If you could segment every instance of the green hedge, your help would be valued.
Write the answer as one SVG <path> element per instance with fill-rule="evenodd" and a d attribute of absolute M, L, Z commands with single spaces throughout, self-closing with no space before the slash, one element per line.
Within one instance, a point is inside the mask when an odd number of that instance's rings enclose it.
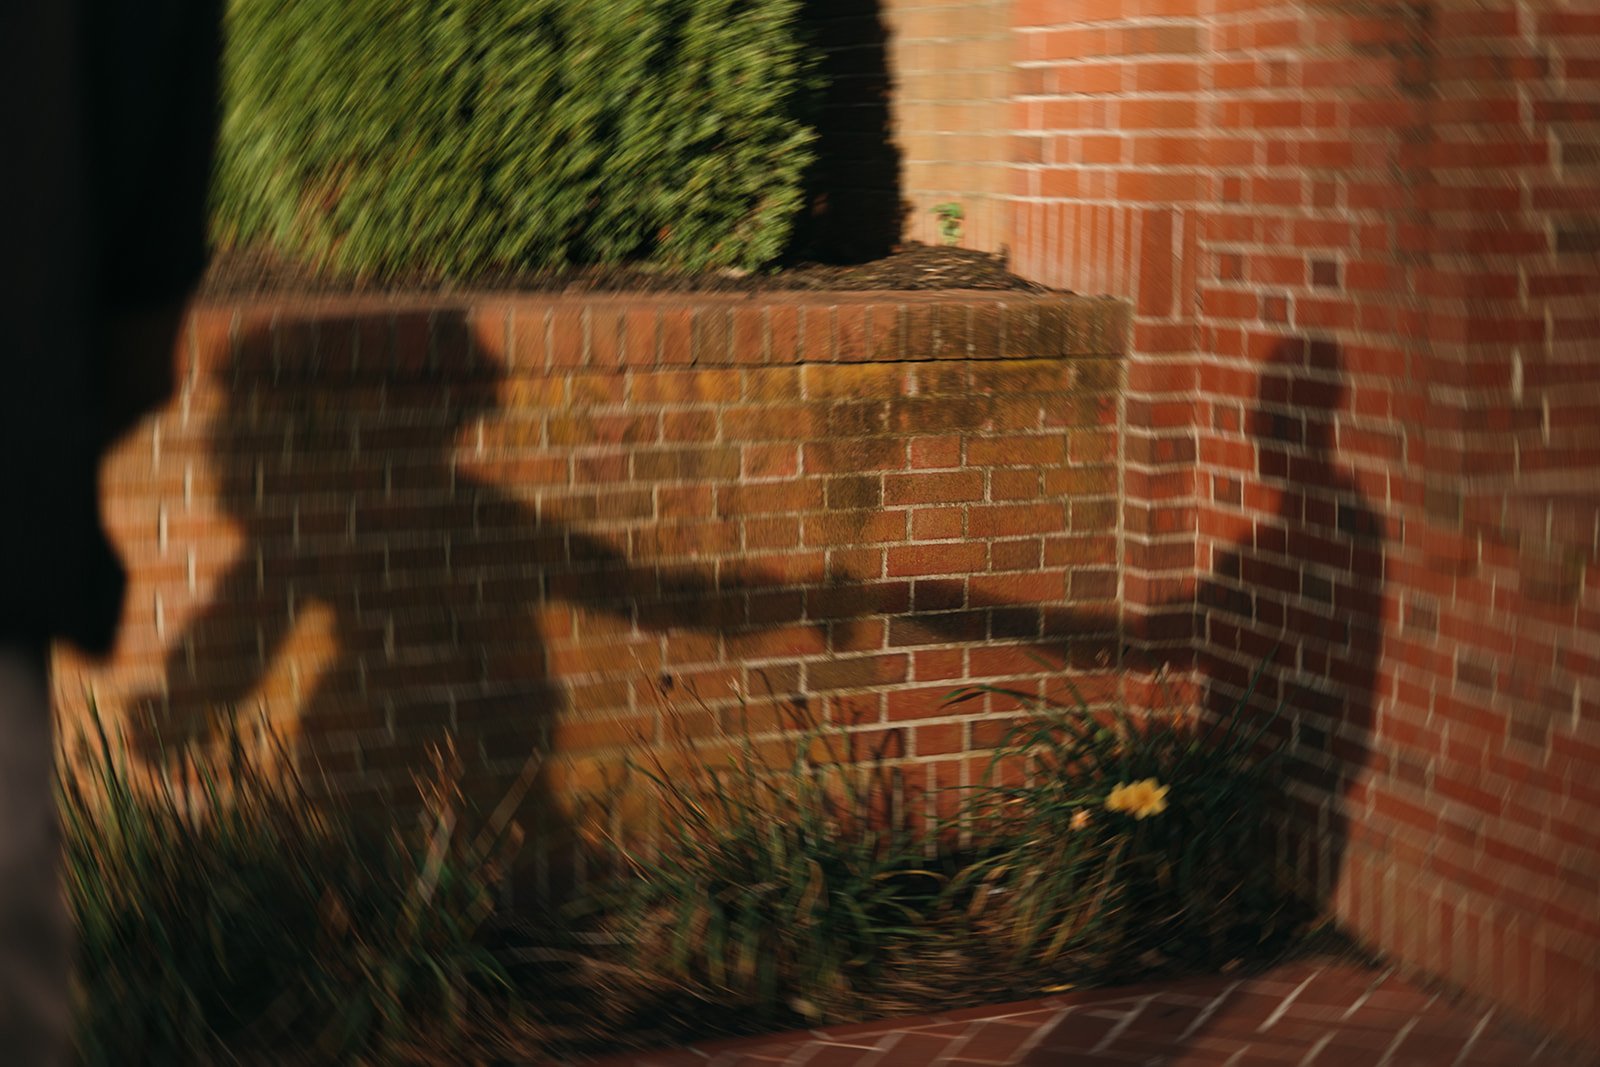
<path fill-rule="evenodd" d="M 214 195 L 215 239 L 224 247 L 266 241 L 291 256 L 364 276 L 412 272 L 452 278 L 578 262 L 652 261 L 690 269 L 759 266 L 782 252 L 798 207 L 814 134 L 804 120 L 814 66 L 797 27 L 800 0 L 230 0 L 224 61 L 224 103 Z"/>

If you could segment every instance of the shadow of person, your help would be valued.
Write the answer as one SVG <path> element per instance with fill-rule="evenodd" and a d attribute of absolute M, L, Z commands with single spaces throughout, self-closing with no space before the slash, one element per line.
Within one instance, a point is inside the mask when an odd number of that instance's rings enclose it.
<path fill-rule="evenodd" d="M 1349 470 L 1338 462 L 1338 430 L 1346 390 L 1340 354 L 1334 343 L 1295 339 L 1282 342 L 1259 375 L 1256 401 L 1243 427 L 1255 444 L 1260 489 L 1276 497 L 1271 517 L 1261 518 L 1219 558 L 1199 588 L 1201 667 L 1212 712 L 1223 712 L 1242 696 L 1245 680 L 1257 663 L 1266 664 L 1253 701 L 1255 715 L 1280 706 L 1287 732 L 1284 795 L 1291 816 L 1286 844 L 1317 905 L 1327 905 L 1343 867 L 1353 795 L 1370 760 L 1385 621 L 1384 592 L 1386 525 Z"/>
<path fill-rule="evenodd" d="M 1255 397 L 1240 423 L 1256 454 L 1255 483 L 1238 487 L 1238 498 L 1224 515 L 1244 527 L 1234 540 L 1213 550 L 1211 567 L 1196 583 L 1194 647 L 1171 649 L 1151 644 L 1136 622 L 1123 634 L 1129 667 L 1146 670 L 1197 668 L 1205 709 L 1222 716 L 1249 697 L 1242 711 L 1247 725 L 1281 712 L 1268 732 L 1285 744 L 1283 795 L 1295 831 L 1285 839 L 1318 904 L 1326 904 L 1341 870 L 1353 791 L 1370 758 L 1384 626 L 1385 523 L 1338 455 L 1338 428 L 1347 390 L 1339 350 L 1330 342 L 1293 338 L 1280 342 L 1258 372 Z M 1042 633 L 1064 635 L 1104 629 L 1104 620 L 1046 608 Z M 1187 602 L 1149 606 L 1149 618 L 1187 610 Z"/>
<path fill-rule="evenodd" d="M 219 712 L 266 710 L 302 758 L 360 815 L 382 813 L 415 799 L 414 774 L 428 770 L 428 747 L 452 743 L 463 763 L 462 785 L 478 803 L 495 804 L 536 754 L 563 747 L 562 730 L 581 733 L 597 719 L 624 745 L 642 722 L 629 679 L 656 678 L 662 664 L 659 634 L 674 627 L 718 632 L 748 625 L 748 591 L 765 583 L 763 576 L 652 563 L 633 556 L 653 518 L 650 492 L 576 474 L 571 448 L 547 440 L 545 425 L 564 411 L 560 405 L 502 405 L 503 389 L 549 387 L 538 378 L 511 382 L 499 362 L 462 356 L 440 367 L 438 338 L 468 336 L 461 314 L 435 313 L 430 344 L 405 344 L 396 318 L 375 314 L 340 323 L 324 315 L 244 332 L 193 416 L 203 425 L 194 446 L 216 478 L 215 503 L 242 532 L 242 543 L 196 613 L 168 644 L 163 691 L 134 699 L 130 725 L 135 750 L 154 760 L 214 734 Z M 519 808 L 549 854 L 569 842 L 545 774 Z M 610 519 L 616 540 L 572 525 L 580 517 L 597 529 Z M 484 433 L 505 435 L 506 448 L 483 449 Z"/>
<path fill-rule="evenodd" d="M 1010 641 L 1072 671 L 1101 672 L 1120 660 L 1122 670 L 1153 674 L 1165 668 L 1178 675 L 1195 668 L 1200 701 L 1211 714 L 1224 715 L 1244 698 L 1258 669 L 1261 675 L 1241 714 L 1247 729 L 1273 716 L 1268 736 L 1284 743 L 1280 804 L 1292 818 L 1283 842 L 1306 885 L 1299 888 L 1319 905 L 1326 905 L 1338 880 L 1348 839 L 1348 808 L 1370 754 L 1384 623 L 1385 527 L 1351 472 L 1338 460 L 1338 432 L 1346 393 L 1340 353 L 1332 343 L 1293 338 L 1281 341 L 1260 368 L 1253 401 L 1238 421 L 1256 456 L 1255 480 L 1232 500 L 1218 501 L 1219 518 L 1239 525 L 1241 535 L 1213 550 L 1212 564 L 1194 585 L 1193 597 L 1150 605 L 1120 622 L 1108 613 L 956 595 L 931 610 L 894 619 L 891 630 L 913 645 L 968 640 Z M 1139 620 L 1155 619 L 1159 628 L 1178 615 L 1193 619 L 1193 640 L 1173 642 Z"/>
<path fill-rule="evenodd" d="M 1385 524 L 1353 476 L 1338 460 L 1338 437 L 1346 388 L 1339 350 L 1332 343 L 1286 338 L 1259 371 L 1254 401 L 1241 423 L 1256 452 L 1256 483 L 1234 502 L 1244 532 L 1216 553 L 1212 567 L 1196 586 L 1198 668 L 1207 710 L 1218 716 L 1240 706 L 1246 725 L 1268 725 L 1285 753 L 1268 791 L 1285 819 L 1273 820 L 1302 898 L 1320 914 L 1326 911 L 1346 862 L 1352 807 L 1371 754 L 1384 626 Z M 1130 1028 L 1141 1059 L 1167 1063 L 1163 1055 L 1205 1050 L 1206 1034 L 1227 1031 L 1234 1006 L 1224 992 L 1231 984 L 1220 979 L 1204 988 L 1215 1003 L 1149 1035 Z M 1047 1037 L 1029 1063 L 1055 1064 L 1062 1054 Z M 1153 652 L 1136 657 L 1152 669 L 1162 665 L 1163 655 Z M 1074 624 L 1066 613 L 1050 624 L 1064 632 Z M 1133 1050 L 1112 1044 L 1099 1050 L 1113 1056 Z M 1249 521 L 1245 508 L 1261 512 Z"/>

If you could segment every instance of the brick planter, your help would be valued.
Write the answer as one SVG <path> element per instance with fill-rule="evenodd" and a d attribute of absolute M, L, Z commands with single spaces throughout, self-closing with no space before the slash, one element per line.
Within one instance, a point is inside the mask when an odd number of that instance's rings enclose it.
<path fill-rule="evenodd" d="M 807 717 L 851 726 L 860 744 L 896 760 L 913 806 L 933 786 L 969 781 L 1005 719 L 1002 708 L 942 705 L 955 686 L 980 680 L 1037 690 L 1070 658 L 1091 694 L 1110 695 L 1118 650 L 1119 389 L 1127 318 L 1122 304 L 1067 296 L 879 293 L 846 296 L 521 298 L 223 305 L 197 308 L 180 350 L 182 393 L 115 453 L 103 480 L 109 523 L 133 573 L 121 641 L 112 661 L 97 668 L 62 656 L 56 690 L 63 707 L 80 711 L 88 689 L 144 743 L 153 720 L 168 741 L 203 731 L 208 708 L 265 709 L 344 791 L 389 802 L 407 797 L 428 746 L 452 733 L 474 784 L 489 796 L 545 744 L 567 758 L 550 767 L 528 811 L 557 837 L 572 787 L 592 785 L 629 750 L 663 739 L 662 693 L 695 732 L 748 719 L 756 731 Z"/>

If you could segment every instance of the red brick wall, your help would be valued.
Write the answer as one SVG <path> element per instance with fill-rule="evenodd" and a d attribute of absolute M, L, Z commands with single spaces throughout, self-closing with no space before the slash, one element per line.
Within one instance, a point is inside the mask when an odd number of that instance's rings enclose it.
<path fill-rule="evenodd" d="M 1290 713 L 1301 832 L 1287 839 L 1352 929 L 1385 951 L 1579 1035 L 1595 1036 L 1600 1012 L 1600 791 L 1600 570 L 1595 567 L 1600 514 L 1600 229 L 1600 18 L 1579 5 L 1198 0 L 1018 0 L 1014 7 L 1020 93 L 1013 102 L 1015 262 L 1028 275 L 1080 291 L 1126 297 L 1135 309 L 1129 367 L 1125 585 L 1134 636 L 1144 614 L 1152 664 L 1184 665 L 1186 646 L 1200 653 L 1193 680 L 1219 706 L 1236 697 L 1252 665 L 1271 656 L 1263 703 L 1284 700 Z"/>
<path fill-rule="evenodd" d="M 1113 302 L 1046 296 L 860 294 L 844 298 L 544 299 L 201 307 L 179 350 L 181 394 L 112 455 L 103 490 L 114 539 L 131 564 L 131 589 L 115 658 L 98 668 L 58 654 L 57 699 L 70 715 L 90 692 L 139 747 L 203 732 L 208 708 L 264 709 L 346 792 L 403 801 L 428 744 L 454 735 L 473 787 L 492 797 L 538 745 L 559 751 L 528 810 L 556 835 L 572 791 L 666 731 L 657 692 L 664 685 L 699 733 L 748 713 L 757 733 L 804 718 L 843 726 L 891 757 L 913 806 L 931 786 L 970 781 L 1007 718 L 993 705 L 942 705 L 956 686 L 979 680 L 1036 690 L 1056 672 L 1032 657 L 1087 663 L 1089 692 L 1115 668 L 1119 389 L 1126 314 Z M 1071 608 L 1074 632 L 1053 631 Z"/>
<path fill-rule="evenodd" d="M 727 709 L 739 690 L 770 711 L 796 699 L 897 749 L 922 784 L 960 781 L 994 720 L 944 714 L 942 695 L 965 679 L 1043 682 L 1022 647 L 1043 646 L 1093 672 L 1133 649 L 1131 698 L 1161 669 L 1216 707 L 1237 699 L 1256 664 L 1271 660 L 1257 704 L 1286 706 L 1297 827 L 1284 841 L 1351 929 L 1388 953 L 1582 1036 L 1600 1019 L 1600 790 L 1600 491 L 1600 228 L 1600 17 L 1578 4 L 1279 0 L 1013 0 L 1008 46 L 992 43 L 1001 3 L 848 5 L 817 0 L 840 80 L 832 127 L 836 234 L 904 199 L 917 205 L 907 235 L 932 239 L 926 207 L 946 199 L 992 204 L 996 131 L 1007 130 L 1008 203 L 972 214 L 967 243 L 1011 250 L 1017 269 L 1045 282 L 1127 300 L 1131 319 L 1103 304 L 780 300 L 772 302 L 537 302 L 311 310 L 211 309 L 195 317 L 184 396 L 116 457 L 105 486 L 119 538 L 137 565 L 125 641 L 109 669 L 59 675 L 69 705 L 85 679 L 117 710 L 146 694 L 173 730 L 209 700 L 264 701 L 351 781 L 391 790 L 443 722 L 468 736 L 476 765 L 509 773 L 532 741 L 552 735 L 581 775 L 660 723 L 648 694 L 662 674 Z M 996 121 L 994 64 L 1010 50 L 1010 118 Z M 1057 629 L 1065 618 L 1108 620 L 1077 644 Z"/>

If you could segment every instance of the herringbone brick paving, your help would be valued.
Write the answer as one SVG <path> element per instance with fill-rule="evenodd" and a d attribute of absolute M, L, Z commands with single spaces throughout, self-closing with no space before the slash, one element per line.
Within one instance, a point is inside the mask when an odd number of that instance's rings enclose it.
<path fill-rule="evenodd" d="M 1519 1064 L 1570 1067 L 1600 1063 L 1600 1058 L 1544 1042 L 1489 1009 L 1461 1005 L 1399 979 L 1395 974 L 1343 962 L 1306 961 L 1282 965 L 1262 976 L 1201 978 L 1141 987 L 1099 990 L 929 1016 L 703 1044 L 684 1049 L 609 1058 L 591 1067 L 1070 1067 L 1097 1065 L 1156 1067 L 1508 1067 Z"/>

